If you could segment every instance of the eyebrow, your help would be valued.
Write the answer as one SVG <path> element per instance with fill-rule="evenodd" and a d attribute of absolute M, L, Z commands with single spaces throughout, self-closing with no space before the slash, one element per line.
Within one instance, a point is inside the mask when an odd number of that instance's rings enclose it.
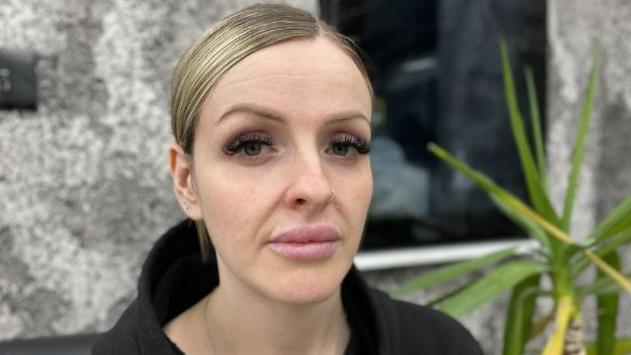
<path fill-rule="evenodd" d="M 260 105 L 248 103 L 240 103 L 232 106 L 221 115 L 215 125 L 218 125 L 234 114 L 242 113 L 253 114 L 260 117 L 284 123 L 286 120 L 283 115 L 269 108 Z M 350 110 L 348 111 L 342 111 L 329 115 L 329 119 L 326 124 L 329 124 L 342 121 L 346 121 L 356 119 L 363 119 L 370 125 L 370 120 L 361 112 L 357 110 Z"/>

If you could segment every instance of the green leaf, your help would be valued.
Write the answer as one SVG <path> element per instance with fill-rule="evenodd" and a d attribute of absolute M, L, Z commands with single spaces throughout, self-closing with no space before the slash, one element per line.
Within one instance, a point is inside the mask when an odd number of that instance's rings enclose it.
<path fill-rule="evenodd" d="M 601 271 L 615 282 L 626 291 L 631 295 L 631 281 L 626 276 L 621 274 L 618 270 L 614 268 L 597 255 L 589 251 L 583 251 L 584 254 L 589 260 L 592 263 Z"/>
<path fill-rule="evenodd" d="M 469 286 L 469 284 L 473 282 L 473 280 L 470 282 L 462 285 L 444 294 L 442 294 L 438 297 L 426 303 L 427 306 L 429 306 L 433 307 L 438 304 L 460 292 Z"/>
<path fill-rule="evenodd" d="M 514 254 L 515 247 L 500 250 L 479 258 L 469 260 L 454 264 L 449 265 L 433 271 L 425 273 L 418 277 L 412 279 L 408 281 L 398 289 L 392 292 L 393 297 L 401 297 L 411 292 L 423 289 L 429 286 L 434 286 L 441 283 L 453 280 L 473 271 L 498 262 Z"/>
<path fill-rule="evenodd" d="M 602 257 L 610 252 L 615 251 L 620 247 L 624 246 L 631 243 L 631 228 L 613 236 L 609 237 L 601 243 L 589 245 L 589 248 L 594 250 L 595 254 Z M 573 274 L 576 276 L 580 275 L 586 268 L 589 264 L 589 261 L 584 254 L 578 254 L 574 257 L 577 258 L 571 264 Z"/>
<path fill-rule="evenodd" d="M 547 176 L 546 161 L 543 136 L 540 121 L 538 100 L 536 94 L 536 87 L 531 67 L 527 67 L 525 71 L 525 76 L 527 85 L 530 107 L 532 131 L 535 147 L 536 160 L 541 183 L 543 190 L 547 194 L 546 178 Z"/>
<path fill-rule="evenodd" d="M 520 214 L 513 208 L 498 198 L 491 196 L 492 200 L 505 215 L 514 222 L 526 230 L 531 233 L 530 235 L 536 238 L 541 243 L 541 247 L 548 255 L 551 250 L 550 239 L 543 230 L 538 225 L 527 218 Z"/>
<path fill-rule="evenodd" d="M 568 179 L 568 185 L 565 198 L 562 221 L 562 228 L 567 231 L 569 230 L 574 204 L 584 153 L 585 143 L 592 111 L 595 92 L 596 92 L 599 75 L 600 65 L 600 58 L 596 56 L 590 73 L 590 77 L 585 99 L 584 98 L 582 112 L 573 155 L 571 169 Z"/>
<path fill-rule="evenodd" d="M 607 294 L 620 291 L 621 289 L 617 283 L 612 280 L 608 278 L 601 278 L 590 284 L 586 286 L 577 286 L 577 294 L 580 298 L 584 298 L 588 296 L 592 295 L 599 296 L 597 295 Z"/>
<path fill-rule="evenodd" d="M 631 338 L 622 338 L 616 340 L 615 349 L 614 355 L 629 355 L 631 352 Z"/>
<path fill-rule="evenodd" d="M 597 354 L 612 354 L 615 342 L 616 324 L 619 300 L 619 292 L 610 292 L 612 293 L 602 294 L 597 296 L 598 312 L 598 326 L 596 342 Z M 620 270 L 620 260 L 618 252 L 611 252 L 603 257 L 603 260 L 617 270 Z M 597 275 L 597 279 L 609 279 L 606 275 L 599 270 Z"/>
<path fill-rule="evenodd" d="M 542 179 L 537 170 L 533 158 L 526 134 L 524 129 L 523 120 L 518 106 L 518 102 L 507 48 L 503 40 L 501 40 L 500 45 L 504 82 L 505 92 L 513 136 L 519 155 L 529 196 L 535 209 L 553 224 L 559 225 L 558 216 L 554 210 L 542 186 Z"/>
<path fill-rule="evenodd" d="M 627 355 L 631 354 L 631 336 L 626 338 L 619 338 L 615 340 L 614 350 L 609 354 L 616 355 Z M 587 354 L 590 355 L 598 355 L 601 353 L 596 353 L 596 348 L 594 342 L 586 342 Z"/>
<path fill-rule="evenodd" d="M 588 247 L 580 244 L 569 244 L 567 245 L 563 245 L 562 248 L 564 254 L 568 257 L 570 257 L 577 254 L 583 254 L 584 256 L 584 252 L 588 250 Z"/>
<path fill-rule="evenodd" d="M 622 291 L 621 286 L 609 278 L 601 278 L 590 284 L 586 286 L 581 286 L 577 287 L 577 294 L 582 298 L 592 295 L 597 296 Z M 625 277 L 627 278 L 631 278 L 631 274 L 626 274 Z"/>
<path fill-rule="evenodd" d="M 621 233 L 616 236 L 608 238 L 604 244 L 597 245 L 596 254 L 602 257 L 604 255 L 615 250 L 624 245 L 631 243 L 631 228 Z"/>
<path fill-rule="evenodd" d="M 515 212 L 535 223 L 546 231 L 549 235 L 566 244 L 575 244 L 571 237 L 529 207 L 517 197 L 497 185 L 488 177 L 456 159 L 443 149 L 434 143 L 428 143 L 428 150 L 444 161 L 452 167 L 463 174 L 492 196 L 498 199 L 515 210 Z"/>
<path fill-rule="evenodd" d="M 454 158 L 442 148 L 430 142 L 427 148 L 437 156 L 445 161 L 450 165 L 461 172 L 485 190 L 508 205 L 513 208 L 519 213 L 541 227 L 551 236 L 557 240 L 569 245 L 576 244 L 569 235 L 542 217 L 513 195 L 498 186 L 490 179 L 484 175 L 472 169 L 465 164 Z M 616 270 L 612 268 L 597 255 L 583 247 L 576 245 L 582 248 L 582 252 L 591 263 L 604 272 L 624 289 L 631 294 L 631 282 Z"/>
<path fill-rule="evenodd" d="M 608 238 L 618 233 L 627 228 L 631 227 L 631 195 L 624 200 L 610 212 L 607 215 L 603 220 L 593 231 L 587 238 L 590 241 L 598 242 Z"/>
<path fill-rule="evenodd" d="M 459 292 L 439 303 L 438 308 L 456 318 L 464 316 L 481 305 L 500 295 L 508 289 L 513 287 L 524 279 L 534 274 L 540 273 L 544 271 L 545 267 L 540 264 L 530 260 L 516 260 L 502 265 L 492 270 L 486 275 L 475 281 Z"/>
<path fill-rule="evenodd" d="M 507 314 L 504 333 L 504 338 L 503 355 L 521 355 L 528 340 L 535 308 L 535 304 L 539 288 L 540 274 L 535 274 L 524 279 L 515 286 L 512 291 Z"/>

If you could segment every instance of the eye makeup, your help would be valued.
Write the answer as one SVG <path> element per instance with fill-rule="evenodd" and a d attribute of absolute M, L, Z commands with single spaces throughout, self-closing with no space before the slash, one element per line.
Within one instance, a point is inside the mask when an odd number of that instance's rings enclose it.
<path fill-rule="evenodd" d="M 261 131 L 253 131 L 239 134 L 225 142 L 223 146 L 223 152 L 228 156 L 233 156 L 238 154 L 242 154 L 249 157 L 256 157 L 263 153 L 263 150 L 273 146 L 275 142 L 271 135 Z M 357 135 L 346 132 L 336 132 L 328 140 L 326 151 L 334 155 L 342 157 L 350 157 L 349 154 L 357 154 L 364 155 L 370 153 L 370 145 L 367 140 Z"/>
<path fill-rule="evenodd" d="M 223 146 L 223 150 L 225 154 L 231 156 L 236 154 L 242 151 L 252 151 L 251 148 L 253 147 L 270 146 L 273 144 L 273 140 L 271 136 L 265 133 L 256 131 L 258 132 L 251 132 L 240 134 L 233 138 L 228 140 Z M 250 155 L 256 155 L 254 154 L 247 154 Z"/>
<path fill-rule="evenodd" d="M 338 133 L 333 135 L 330 141 L 331 148 L 335 154 L 335 151 L 342 152 L 338 149 L 346 150 L 349 148 L 353 148 L 360 154 L 364 155 L 370 153 L 370 145 L 368 141 L 362 138 L 352 134 L 348 133 Z"/>

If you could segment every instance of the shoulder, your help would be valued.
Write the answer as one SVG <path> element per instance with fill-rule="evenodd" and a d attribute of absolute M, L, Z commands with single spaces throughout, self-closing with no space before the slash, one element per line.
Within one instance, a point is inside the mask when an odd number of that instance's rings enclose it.
<path fill-rule="evenodd" d="M 139 347 L 137 342 L 136 329 L 133 315 L 137 306 L 137 302 L 135 301 L 129 305 L 129 306 L 115 325 L 108 331 L 100 335 L 97 339 L 92 348 L 92 355 L 127 354 L 139 354 Z"/>
<path fill-rule="evenodd" d="M 479 344 L 462 324 L 448 315 L 432 308 L 394 299 L 383 292 L 372 289 L 371 293 L 379 309 L 391 341 L 391 346 L 399 349 L 394 353 L 407 354 L 439 354 L 443 355 L 454 354 L 470 354 L 474 355 L 482 354 Z"/>
<path fill-rule="evenodd" d="M 154 314 L 149 313 L 138 299 L 132 302 L 112 328 L 99 336 L 92 347 L 91 355 L 116 355 L 120 354 L 131 355 L 149 354 L 154 355 L 174 355 L 179 354 L 177 348 L 169 340 L 169 339 L 162 329 Z"/>

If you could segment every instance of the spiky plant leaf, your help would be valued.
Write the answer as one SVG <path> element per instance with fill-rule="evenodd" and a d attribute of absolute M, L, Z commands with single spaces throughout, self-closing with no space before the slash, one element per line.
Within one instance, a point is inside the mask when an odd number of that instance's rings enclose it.
<path fill-rule="evenodd" d="M 595 254 L 590 251 L 583 251 L 584 255 L 606 275 L 614 281 L 625 290 L 631 295 L 631 281 L 626 277 Z"/>
<path fill-rule="evenodd" d="M 612 251 L 616 250 L 620 247 L 627 245 L 631 243 L 631 228 L 622 231 L 617 235 L 609 237 L 601 243 L 590 245 L 589 249 L 594 251 L 597 256 L 602 257 Z M 571 264 L 572 271 L 573 275 L 577 276 L 583 273 L 590 264 L 589 259 L 582 253 L 574 256 L 575 260 Z"/>
<path fill-rule="evenodd" d="M 431 272 L 425 273 L 420 276 L 410 280 L 392 293 L 393 297 L 401 297 L 411 292 L 421 290 L 429 286 L 433 286 L 456 279 L 466 274 L 496 263 L 513 255 L 515 251 L 514 247 L 503 249 L 475 259 L 468 260 L 454 264 L 449 265 Z"/>
<path fill-rule="evenodd" d="M 593 295 L 597 296 L 614 292 L 619 292 L 623 289 L 615 282 L 609 278 L 601 278 L 587 285 L 579 286 L 577 288 L 577 294 L 580 298 L 584 298 L 588 296 Z M 625 274 L 625 278 L 631 278 L 631 274 Z"/>
<path fill-rule="evenodd" d="M 623 231 L 619 234 L 613 237 L 608 238 L 604 243 L 601 243 L 596 246 L 595 249 L 596 254 L 602 257 L 612 251 L 616 250 L 620 247 L 631 243 L 631 228 Z"/>
<path fill-rule="evenodd" d="M 520 281 L 512 290 L 507 311 L 504 334 L 504 338 L 503 355 L 521 355 L 529 338 L 529 334 L 532 324 L 540 278 L 540 274 L 535 274 Z"/>
<path fill-rule="evenodd" d="M 459 292 L 437 304 L 438 308 L 447 313 L 455 317 L 462 317 L 483 304 L 502 294 L 508 289 L 512 288 L 523 279 L 532 275 L 540 273 L 546 270 L 541 264 L 530 260 L 518 260 L 506 263 L 492 270 L 484 276 L 470 284 Z"/>
<path fill-rule="evenodd" d="M 541 127 L 539 112 L 539 106 L 536 94 L 536 87 L 533 75 L 532 69 L 528 66 L 525 71 L 525 76 L 527 85 L 530 108 L 532 133 L 534 141 L 536 161 L 542 187 L 545 193 L 547 194 L 547 185 L 546 180 L 547 174 L 545 153 L 543 135 Z"/>
<path fill-rule="evenodd" d="M 582 113 L 573 154 L 570 175 L 569 173 L 568 184 L 566 192 L 562 218 L 562 227 L 565 231 L 569 230 L 574 204 L 584 153 L 585 143 L 593 106 L 594 97 L 597 87 L 600 65 L 600 59 L 596 55 L 590 74 L 589 83 L 583 103 Z"/>
<path fill-rule="evenodd" d="M 446 151 L 433 143 L 429 143 L 427 148 L 437 156 L 462 173 L 475 183 L 494 197 L 499 199 L 524 217 L 535 223 L 545 230 L 549 235 L 562 242 L 568 245 L 573 245 L 580 248 L 569 235 L 548 221 L 530 208 L 518 198 L 496 185 L 493 181 L 483 174 L 471 168 L 465 164 L 457 160 Z M 598 256 L 592 252 L 583 248 L 582 253 L 586 256 L 588 260 L 616 282 L 631 294 L 631 282 L 614 269 L 613 269 Z"/>
<path fill-rule="evenodd" d="M 519 155 L 529 196 L 533 205 L 537 211 L 553 224 L 559 225 L 559 219 L 550 201 L 543 188 L 542 178 L 537 170 L 525 131 L 522 117 L 518 106 L 518 102 L 507 48 L 504 41 L 500 40 L 500 46 L 505 92 L 513 136 Z"/>
<path fill-rule="evenodd" d="M 428 143 L 428 150 L 447 163 L 453 168 L 467 177 L 492 196 L 492 198 L 500 200 L 504 204 L 514 210 L 514 212 L 529 220 L 545 230 L 549 235 L 566 244 L 575 244 L 571 237 L 526 205 L 522 200 L 496 184 L 487 176 L 463 163 L 455 158 L 444 149 L 433 143 Z"/>
<path fill-rule="evenodd" d="M 515 209 L 508 205 L 500 199 L 491 196 L 492 200 L 499 209 L 510 219 L 516 224 L 520 226 L 530 233 L 530 237 L 531 236 L 537 239 L 540 243 L 541 249 L 548 255 L 550 254 L 551 250 L 550 240 L 542 228 L 538 226 L 538 225 L 522 215 L 516 212 Z"/>
<path fill-rule="evenodd" d="M 620 338 L 616 339 L 613 352 L 612 351 L 611 355 L 627 355 L 631 354 L 631 337 L 626 337 L 624 338 Z M 587 342 L 586 345 L 587 351 L 587 355 L 599 355 L 599 353 L 596 353 L 596 348 L 595 343 L 591 342 Z"/>
<path fill-rule="evenodd" d="M 598 242 L 608 238 L 626 229 L 631 227 L 631 195 L 625 199 L 617 206 L 608 213 L 606 217 L 602 220 L 587 238 L 589 241 Z"/>
<path fill-rule="evenodd" d="M 618 312 L 619 296 L 619 292 L 610 292 L 612 293 L 602 294 L 597 296 L 598 314 L 598 323 L 596 343 L 597 354 L 609 354 L 613 353 L 615 342 L 616 324 Z M 602 257 L 613 269 L 620 270 L 620 259 L 619 255 L 615 250 Z M 600 270 L 597 275 L 597 279 L 605 279 L 606 276 Z"/>

